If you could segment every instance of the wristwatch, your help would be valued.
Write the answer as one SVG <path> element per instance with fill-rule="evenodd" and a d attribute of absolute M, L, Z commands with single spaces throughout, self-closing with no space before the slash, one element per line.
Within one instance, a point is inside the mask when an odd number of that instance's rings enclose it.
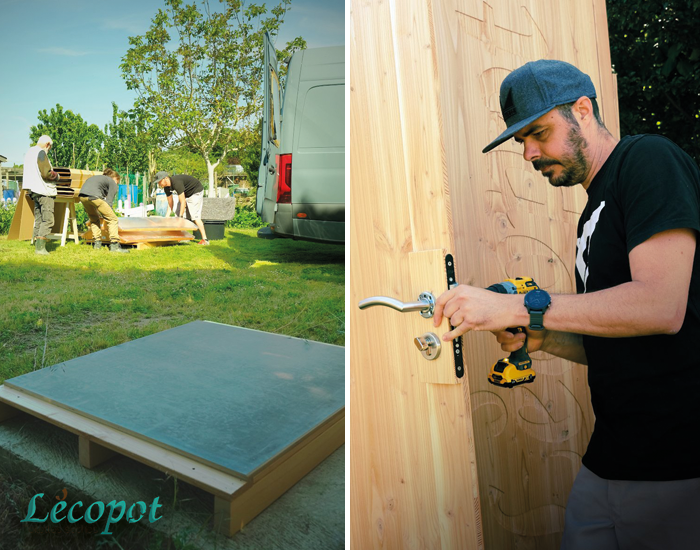
<path fill-rule="evenodd" d="M 529 330 L 544 330 L 544 314 L 551 304 L 551 296 L 545 291 L 540 289 L 536 289 L 525 294 L 524 300 L 524 304 L 530 316 Z"/>

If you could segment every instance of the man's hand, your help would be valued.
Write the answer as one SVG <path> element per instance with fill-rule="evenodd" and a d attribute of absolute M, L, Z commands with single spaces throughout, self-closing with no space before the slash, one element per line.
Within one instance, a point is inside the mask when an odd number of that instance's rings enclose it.
<path fill-rule="evenodd" d="M 503 351 L 510 353 L 519 350 L 523 346 L 527 334 L 527 352 L 531 353 L 542 349 L 544 341 L 547 335 L 547 330 L 537 331 L 532 331 L 527 328 L 525 332 L 514 334 L 506 330 L 500 331 L 494 331 L 494 334 Z"/>
<path fill-rule="evenodd" d="M 437 299 L 434 314 L 434 327 L 440 326 L 443 316 L 448 318 L 454 329 L 443 335 L 443 341 L 449 341 L 471 330 L 496 332 L 501 331 L 511 326 L 518 326 L 515 320 L 520 307 L 526 314 L 523 304 L 523 297 L 519 295 L 509 295 L 494 293 L 485 289 L 464 285 L 460 285 L 445 292 Z"/>

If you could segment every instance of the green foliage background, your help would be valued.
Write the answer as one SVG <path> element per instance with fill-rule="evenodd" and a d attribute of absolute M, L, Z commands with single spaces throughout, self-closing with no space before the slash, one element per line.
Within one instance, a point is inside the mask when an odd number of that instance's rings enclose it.
<path fill-rule="evenodd" d="M 700 163 L 700 41 L 698 37 L 698 25 L 700 21 L 700 0 L 606 0 L 612 62 L 617 78 L 620 113 L 621 135 L 648 133 L 658 133 L 670 138 Z"/>
<path fill-rule="evenodd" d="M 81 116 L 70 110 L 66 110 L 58 103 L 54 109 L 40 111 L 37 116 L 39 123 L 30 129 L 30 141 L 33 146 L 40 136 L 45 134 L 50 136 L 53 141 L 53 145 L 49 152 L 51 163 L 55 166 L 71 167 L 81 169 L 96 169 L 102 166 L 101 158 L 101 152 L 104 139 L 104 135 L 97 125 L 86 122 Z"/>

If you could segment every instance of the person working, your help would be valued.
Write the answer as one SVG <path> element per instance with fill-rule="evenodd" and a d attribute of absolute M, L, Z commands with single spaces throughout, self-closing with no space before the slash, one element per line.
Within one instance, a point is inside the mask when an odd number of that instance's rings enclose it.
<path fill-rule="evenodd" d="M 47 255 L 46 245 L 47 237 L 54 224 L 54 212 L 55 198 L 57 194 L 56 186 L 59 176 L 53 169 L 48 156 L 48 152 L 54 142 L 48 135 L 42 135 L 38 140 L 36 145 L 30 148 L 24 157 L 22 189 L 26 191 L 29 198 L 34 202 L 34 217 L 33 238 L 36 254 Z"/>
<path fill-rule="evenodd" d="M 202 238 L 199 242 L 200 245 L 209 245 L 204 226 L 201 219 L 201 215 L 203 202 L 203 188 L 199 180 L 189 175 L 177 175 L 169 176 L 166 171 L 161 171 L 156 174 L 155 183 L 164 190 L 171 210 L 173 209 L 173 203 L 172 192 L 175 191 L 178 197 L 178 212 L 175 213 L 180 217 L 185 217 L 194 222 L 197 226 Z"/>
<path fill-rule="evenodd" d="M 111 206 L 117 193 L 120 180 L 119 174 L 112 169 L 106 168 L 101 175 L 96 175 L 87 179 L 81 188 L 79 198 L 90 220 L 92 235 L 94 239 L 93 249 L 100 250 L 102 246 L 101 218 L 105 219 L 107 223 L 111 252 L 131 252 L 121 247 L 118 231 L 118 219 Z"/>
<path fill-rule="evenodd" d="M 617 140 L 606 129 L 599 116 L 595 89 L 589 77 L 572 65 L 560 61 L 544 60 L 528 63 L 507 76 L 500 88 L 500 105 L 507 129 L 484 149 L 485 153 L 512 137 L 523 146 L 523 156 L 556 187 L 582 185 L 589 198 L 578 224 L 575 295 L 550 295 L 542 289 L 523 295 L 499 294 L 462 284 L 442 294 L 436 302 L 434 322 L 437 327 L 446 316 L 454 328 L 442 337 L 446 342 L 471 330 L 494 331 L 503 350 L 511 352 L 522 347 L 525 334 L 511 335 L 505 327 L 527 326 L 528 352 L 541 350 L 588 366 L 588 381 L 596 420 L 593 433 L 567 503 L 562 549 L 683 550 L 698 547 L 696 525 L 700 515 L 700 449 L 695 436 L 700 415 L 700 361 L 696 350 L 700 335 L 700 260 L 697 253 L 697 233 L 700 229 L 700 171 L 696 163 L 674 143 L 659 135 L 636 135 Z"/>

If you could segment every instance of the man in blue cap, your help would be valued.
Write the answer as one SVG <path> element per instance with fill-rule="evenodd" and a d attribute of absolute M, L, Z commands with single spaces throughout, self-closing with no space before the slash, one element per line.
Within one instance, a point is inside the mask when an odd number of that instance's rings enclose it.
<path fill-rule="evenodd" d="M 636 135 L 617 140 L 606 130 L 598 111 L 595 89 L 589 77 L 573 66 L 562 61 L 542 60 L 525 64 L 506 77 L 500 89 L 500 105 L 507 129 L 484 149 L 485 153 L 512 137 L 523 146 L 523 156 L 555 186 L 583 185 L 589 199 L 579 221 L 576 264 L 577 295 L 550 295 L 543 290 L 521 295 L 498 294 L 462 284 L 444 293 L 436 302 L 434 321 L 437 327 L 445 316 L 455 328 L 442 337 L 448 341 L 470 330 L 494 331 L 503 350 L 511 352 L 522 347 L 525 335 L 508 334 L 505 327 L 526 326 L 529 352 L 541 350 L 588 366 L 588 378 L 596 424 L 567 505 L 562 549 L 635 549 L 683 550 L 698 547 L 695 523 L 700 519 L 700 448 L 695 437 L 700 416 L 700 360 L 696 349 L 700 336 L 700 259 L 696 253 L 697 233 L 700 229 L 700 170 L 692 159 L 668 139 L 658 135 Z"/>

